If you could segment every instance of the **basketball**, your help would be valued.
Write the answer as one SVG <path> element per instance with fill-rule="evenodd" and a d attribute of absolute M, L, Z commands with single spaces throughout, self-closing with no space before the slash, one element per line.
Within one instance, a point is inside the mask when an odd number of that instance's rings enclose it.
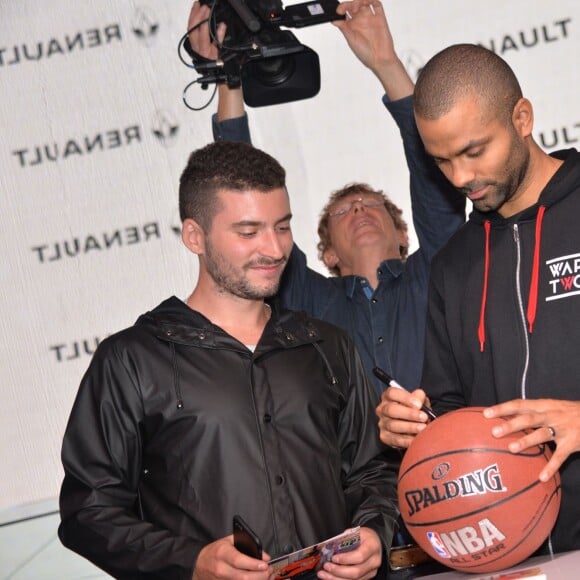
<path fill-rule="evenodd" d="M 401 516 L 415 540 L 429 555 L 446 566 L 469 573 L 493 572 L 516 565 L 534 553 L 548 536 L 557 518 L 561 500 L 561 487 L 559 473 L 545 483 L 539 482 L 538 475 L 551 456 L 549 445 L 534 446 L 514 455 L 508 448 L 509 443 L 522 437 L 521 432 L 500 438 L 492 437 L 492 427 L 505 421 L 501 418 L 487 419 L 482 415 L 483 407 L 468 407 L 445 414 L 433 421 L 417 436 L 404 455 L 399 472 L 398 493 Z"/>

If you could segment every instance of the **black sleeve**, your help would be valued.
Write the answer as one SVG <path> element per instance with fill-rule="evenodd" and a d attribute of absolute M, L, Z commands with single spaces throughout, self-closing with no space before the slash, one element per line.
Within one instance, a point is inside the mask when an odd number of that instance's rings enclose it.
<path fill-rule="evenodd" d="M 351 387 L 341 419 L 340 444 L 343 461 L 343 484 L 347 508 L 353 526 L 358 525 L 371 528 L 377 533 L 387 554 L 392 543 L 398 514 L 396 485 L 400 456 L 394 449 L 385 446 L 380 442 L 377 418 L 374 411 L 379 401 L 375 392 L 366 375 L 361 361 L 355 348 L 351 344 L 348 354 L 349 363 L 351 367 Z"/>
<path fill-rule="evenodd" d="M 141 519 L 139 513 L 139 482 L 141 473 L 143 444 L 140 427 L 143 412 L 139 388 L 126 354 L 119 354 L 105 342 L 98 349 L 88 370 L 83 379 L 72 410 L 63 440 L 62 455 L 65 476 L 60 495 L 61 523 L 59 529 L 59 537 L 65 546 L 85 557 L 116 578 L 180 580 L 191 580 L 196 558 L 203 545 L 187 537 L 178 536 Z"/>

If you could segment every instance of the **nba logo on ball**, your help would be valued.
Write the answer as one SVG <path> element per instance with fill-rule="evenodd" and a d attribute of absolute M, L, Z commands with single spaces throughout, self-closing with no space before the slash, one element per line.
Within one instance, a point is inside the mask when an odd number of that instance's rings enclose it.
<path fill-rule="evenodd" d="M 441 558 L 450 558 L 450 554 L 446 549 L 439 535 L 435 532 L 427 532 L 427 538 L 437 553 Z"/>
<path fill-rule="evenodd" d="M 520 438 L 522 433 L 496 439 L 491 434 L 492 427 L 505 419 L 485 419 L 481 408 L 469 407 L 445 414 L 428 425 L 415 439 L 405 454 L 400 468 L 398 490 L 401 515 L 408 529 L 420 546 L 434 558 L 447 566 L 466 572 L 492 572 L 515 565 L 531 555 L 548 536 L 557 518 L 561 499 L 560 479 L 558 474 L 545 483 L 539 481 L 538 475 L 551 456 L 551 449 L 546 445 L 535 446 L 514 455 L 508 450 L 509 443 Z"/>

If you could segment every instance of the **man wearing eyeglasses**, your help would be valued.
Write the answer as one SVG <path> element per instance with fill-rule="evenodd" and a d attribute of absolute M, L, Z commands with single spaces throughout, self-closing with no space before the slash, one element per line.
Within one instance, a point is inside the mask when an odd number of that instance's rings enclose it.
<path fill-rule="evenodd" d="M 432 257 L 465 220 L 465 201 L 442 177 L 440 172 L 426 155 L 415 125 L 412 108 L 413 83 L 395 52 L 393 40 L 380 2 L 365 0 L 341 3 L 336 11 L 347 15 L 346 19 L 335 22 L 355 54 L 377 77 L 385 90 L 384 103 L 400 128 L 409 169 L 414 227 L 421 247 L 408 256 L 407 225 L 403 219 L 401 210 L 381 192 L 365 184 L 355 183 L 331 194 L 319 222 L 319 255 L 333 276 L 326 277 L 308 268 L 305 254 L 295 245 L 280 288 L 280 295 L 287 308 L 305 311 L 314 316 L 331 322 L 348 331 L 354 339 L 368 373 L 379 395 L 386 387 L 371 372 L 375 366 L 380 367 L 406 387 L 412 389 L 419 387 L 421 373 L 429 271 Z M 241 89 L 229 89 L 224 83 L 218 87 L 218 111 L 213 120 L 215 140 L 251 141 Z M 195 50 L 210 58 L 217 58 L 217 47 L 210 42 L 207 25 L 191 29 L 209 16 L 209 7 L 194 3 L 189 20 L 190 41 Z M 225 32 L 223 25 L 217 30 L 222 39 Z"/>

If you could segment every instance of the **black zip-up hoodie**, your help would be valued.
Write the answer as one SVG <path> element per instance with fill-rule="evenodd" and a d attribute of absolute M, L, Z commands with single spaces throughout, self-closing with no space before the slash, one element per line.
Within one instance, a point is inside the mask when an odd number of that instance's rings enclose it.
<path fill-rule="evenodd" d="M 62 522 L 58 533 L 63 543 L 119 579 L 190 579 L 200 548 L 232 532 L 232 516 L 239 513 L 261 538 L 265 549 L 272 557 L 309 545 L 356 525 L 369 526 L 378 533 L 386 549 L 390 545 L 396 516 L 396 463 L 388 463 L 379 440 L 374 411 L 376 399 L 351 340 L 333 325 L 276 307 L 254 352 L 173 296 L 138 320 L 136 324 L 101 343 L 81 384 L 64 437 L 62 456 L 65 473 L 60 500 Z"/>
<path fill-rule="evenodd" d="M 574 148 L 552 154 L 564 162 L 543 190 L 537 204 L 506 220 L 496 212 L 484 213 L 474 210 L 469 220 L 452 238 L 434 260 L 431 273 L 426 341 L 426 353 L 422 384 L 437 411 L 442 412 L 464 406 L 485 406 L 520 398 L 532 399 L 547 398 L 580 402 L 580 155 Z M 554 552 L 580 548 L 580 453 L 573 453 L 561 469 L 563 494 L 560 513 L 551 537 Z"/>

